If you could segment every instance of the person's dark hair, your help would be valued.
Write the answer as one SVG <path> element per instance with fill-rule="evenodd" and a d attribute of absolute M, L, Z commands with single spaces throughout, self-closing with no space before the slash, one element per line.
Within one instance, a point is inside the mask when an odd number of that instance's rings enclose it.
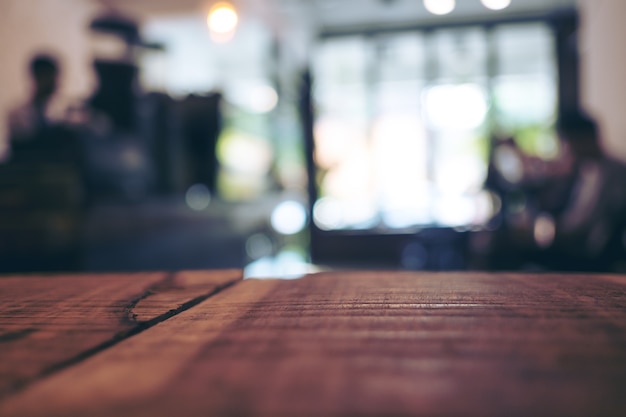
<path fill-rule="evenodd" d="M 557 123 L 557 131 L 566 141 L 577 141 L 582 140 L 589 141 L 598 139 L 598 126 L 594 119 L 584 112 L 579 110 L 567 112 L 561 115 Z"/>
<path fill-rule="evenodd" d="M 38 54 L 31 60 L 30 67 L 31 74 L 36 77 L 46 74 L 54 74 L 58 73 L 58 64 L 56 59 L 50 55 L 44 54 Z"/>
<path fill-rule="evenodd" d="M 600 143 L 599 130 L 598 126 L 594 119 L 582 111 L 574 111 L 574 112 L 562 114 L 557 124 L 557 130 L 559 135 L 571 148 L 578 157 L 589 158 L 601 158 L 604 154 Z"/>

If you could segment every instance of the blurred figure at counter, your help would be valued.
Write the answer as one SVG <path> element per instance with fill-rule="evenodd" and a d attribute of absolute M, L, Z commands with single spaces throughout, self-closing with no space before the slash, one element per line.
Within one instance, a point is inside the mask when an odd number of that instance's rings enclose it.
<path fill-rule="evenodd" d="M 33 56 L 29 64 L 29 70 L 32 86 L 32 95 L 27 101 L 10 111 L 8 115 L 8 136 L 13 160 L 26 158 L 35 162 L 51 162 L 79 164 L 82 151 L 75 122 L 72 118 L 72 113 L 75 109 L 68 101 L 58 97 L 59 80 L 61 73 L 61 67 L 59 58 L 51 54 L 40 53 Z"/>
<path fill-rule="evenodd" d="M 15 143 L 31 140 L 51 127 L 60 116 L 59 112 L 51 103 L 58 86 L 59 66 L 57 59 L 51 55 L 43 54 L 39 54 L 32 59 L 30 65 L 30 74 L 32 78 L 33 88 L 32 97 L 24 104 L 11 111 L 8 118 L 10 140 Z"/>
<path fill-rule="evenodd" d="M 81 242 L 85 191 L 83 180 L 83 168 L 82 148 L 79 137 L 67 120 L 67 108 L 62 107 L 56 96 L 60 71 L 57 58 L 50 55 L 39 54 L 33 57 L 29 66 L 33 85 L 32 96 L 27 102 L 11 111 L 8 116 L 11 159 L 0 165 L 0 272 L 48 270 L 75 270 L 80 267 L 82 254 Z"/>

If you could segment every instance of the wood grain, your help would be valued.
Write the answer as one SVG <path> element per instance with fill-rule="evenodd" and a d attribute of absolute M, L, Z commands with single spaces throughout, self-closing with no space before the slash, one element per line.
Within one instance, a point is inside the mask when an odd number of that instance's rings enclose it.
<path fill-rule="evenodd" d="M 241 278 L 241 271 L 197 272 L 188 271 L 175 274 L 159 273 L 102 275 L 38 276 L 0 277 L 0 397 L 20 389 L 37 378 L 79 361 L 119 341 L 179 312 L 187 306 L 197 303 L 221 288 Z"/>
<path fill-rule="evenodd" d="M 344 416 L 626 416 L 626 276 L 611 276 L 449 273 L 434 274 L 375 272 L 321 273 L 294 281 L 243 281 L 188 310 L 77 365 L 41 381 L 0 404 L 0 415 L 8 416 Z"/>

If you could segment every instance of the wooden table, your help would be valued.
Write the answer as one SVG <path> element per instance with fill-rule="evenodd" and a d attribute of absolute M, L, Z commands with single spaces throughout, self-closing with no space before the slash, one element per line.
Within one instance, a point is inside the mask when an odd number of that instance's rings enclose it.
<path fill-rule="evenodd" d="M 219 271 L 141 274 L 0 277 L 0 416 L 517 416 L 626 416 L 626 276 L 595 275 L 375 272 L 326 272 L 295 280 L 242 280 L 240 271 Z"/>

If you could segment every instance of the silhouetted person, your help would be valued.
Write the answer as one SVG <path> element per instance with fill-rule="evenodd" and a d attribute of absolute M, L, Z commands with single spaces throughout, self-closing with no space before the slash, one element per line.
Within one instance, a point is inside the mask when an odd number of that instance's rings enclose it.
<path fill-rule="evenodd" d="M 200 183 L 205 185 L 211 193 L 215 194 L 217 190 L 218 160 L 216 152 L 216 147 L 221 129 L 221 94 L 213 93 L 207 96 L 189 95 L 182 103 L 182 128 L 186 159 L 189 169 L 189 185 Z"/>
<path fill-rule="evenodd" d="M 67 270 L 79 268 L 82 254 L 82 233 L 85 189 L 83 179 L 82 147 L 76 132 L 64 122 L 64 112 L 55 113 L 53 101 L 58 84 L 59 66 L 55 58 L 48 55 L 37 55 L 32 59 L 30 67 L 33 83 L 32 95 L 28 102 L 9 113 L 9 122 L 11 146 L 11 159 L 0 167 L 0 193 L 18 198 L 0 198 L 0 212 L 10 227 L 0 227 L 0 241 L 12 242 L 0 252 L 0 270 L 8 271 L 15 270 L 41 271 L 48 270 Z"/>
<path fill-rule="evenodd" d="M 626 206 L 626 167 L 620 162 L 606 156 L 601 147 L 599 130 L 596 124 L 590 117 L 579 111 L 563 115 L 558 124 L 559 136 L 566 145 L 573 158 L 573 179 L 571 191 L 566 205 L 555 220 L 555 249 L 566 255 L 573 256 L 579 255 L 583 258 L 590 261 L 600 260 L 618 229 L 623 225 Z"/>
<path fill-rule="evenodd" d="M 25 158 L 31 162 L 42 161 L 82 165 L 82 147 L 77 133 L 67 120 L 68 109 L 61 100 L 57 98 L 58 81 L 60 73 L 60 67 L 56 58 L 47 54 L 38 54 L 33 57 L 30 63 L 30 72 L 32 80 L 32 95 L 28 101 L 10 112 L 8 117 L 10 146 L 13 159 L 21 159 Z"/>
<path fill-rule="evenodd" d="M 32 95 L 28 102 L 11 111 L 9 115 L 9 130 L 10 140 L 15 144 L 24 141 L 34 140 L 43 133 L 47 131 L 56 124 L 58 117 L 54 112 L 51 102 L 58 86 L 59 66 L 57 61 L 53 56 L 41 54 L 34 57 L 31 62 L 30 67 L 30 72 L 32 77 L 33 89 Z"/>
<path fill-rule="evenodd" d="M 614 245 L 620 245 L 619 251 L 625 252 L 621 240 L 626 224 L 626 169 L 623 164 L 605 155 L 599 143 L 599 130 L 595 122 L 581 111 L 573 111 L 560 116 L 557 127 L 562 146 L 561 156 L 553 161 L 543 162 L 540 167 L 535 160 L 532 168 L 524 167 L 516 184 L 518 192 L 523 194 L 524 208 L 513 216 L 506 216 L 500 235 L 492 245 L 494 266 L 498 268 L 513 268 L 531 264 L 552 270 L 569 270 L 608 271 L 616 260 Z"/>

